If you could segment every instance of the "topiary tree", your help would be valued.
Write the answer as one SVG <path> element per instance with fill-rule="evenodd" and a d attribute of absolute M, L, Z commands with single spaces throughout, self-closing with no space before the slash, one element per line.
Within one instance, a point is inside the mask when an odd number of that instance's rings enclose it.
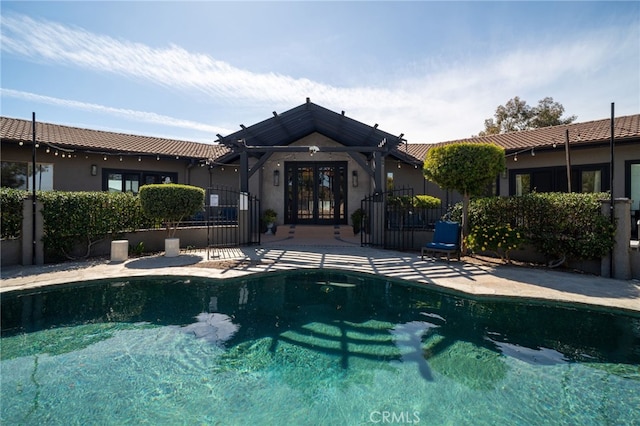
<path fill-rule="evenodd" d="M 463 234 L 462 243 L 468 234 L 468 209 L 470 197 L 482 194 L 486 188 L 498 175 L 505 167 L 505 158 L 504 149 L 490 143 L 454 143 L 456 144 L 443 145 L 431 148 L 427 153 L 423 169 L 423 173 L 426 178 L 436 183 L 443 188 L 455 190 L 463 195 L 463 203 L 462 226 Z"/>
<path fill-rule="evenodd" d="M 205 191 L 201 188 L 189 185 L 175 184 L 149 184 L 141 187 L 139 193 L 141 207 L 144 213 L 151 218 L 165 224 L 168 237 L 174 237 L 176 231 L 179 224 L 184 218 L 192 216 L 203 209 L 204 205 Z"/>

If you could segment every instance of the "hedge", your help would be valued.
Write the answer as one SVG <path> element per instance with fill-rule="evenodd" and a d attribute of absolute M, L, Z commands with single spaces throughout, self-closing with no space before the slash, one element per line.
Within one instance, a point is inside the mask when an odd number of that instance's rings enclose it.
<path fill-rule="evenodd" d="M 0 188 L 0 203 L 1 217 L 0 221 L 1 235 L 1 239 L 12 239 L 19 238 L 21 234 L 23 219 L 23 201 L 30 196 L 30 191 L 7 188 Z"/>
<path fill-rule="evenodd" d="M 441 206 L 441 200 L 435 197 L 427 195 L 420 195 L 412 196 L 405 195 L 401 196 L 390 196 L 388 199 L 388 204 L 392 206 L 400 206 L 404 208 L 424 208 L 426 209 L 437 208 Z"/>
<path fill-rule="evenodd" d="M 189 185 L 177 184 L 152 184 L 142 186 L 139 193 L 140 201 L 143 212 L 150 217 L 165 224 L 169 236 L 173 236 L 180 221 L 197 213 L 203 210 L 204 206 L 205 191 L 201 188 Z"/>
<path fill-rule="evenodd" d="M 601 200 L 610 198 L 607 193 L 532 193 L 523 196 L 478 198 L 471 201 L 469 209 L 469 220 L 472 231 L 469 237 L 478 240 L 486 239 L 488 231 L 509 229 L 518 235 L 517 241 L 511 241 L 511 245 L 526 242 L 530 244 L 550 261 L 560 259 L 595 259 L 606 255 L 613 246 L 615 227 L 601 212 Z M 458 203 L 452 210 L 451 217 L 455 220 L 460 220 L 461 207 Z"/>
<path fill-rule="evenodd" d="M 43 204 L 44 235 L 43 239 L 46 253 L 50 256 L 57 257 L 63 256 L 72 259 L 71 250 L 78 243 L 85 245 L 86 251 L 82 257 L 90 257 L 92 245 L 106 238 L 115 238 L 120 234 L 138 229 L 150 227 L 153 223 L 147 218 L 143 214 L 137 197 L 129 193 L 91 192 L 70 192 L 48 191 L 38 193 L 38 198 Z"/>

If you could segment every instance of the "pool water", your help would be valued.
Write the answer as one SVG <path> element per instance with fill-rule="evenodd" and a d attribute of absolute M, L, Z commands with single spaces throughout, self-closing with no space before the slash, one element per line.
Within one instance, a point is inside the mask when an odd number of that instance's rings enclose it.
<path fill-rule="evenodd" d="M 631 314 L 591 311 L 574 307 L 550 307 L 513 301 L 478 301 L 367 275 L 324 270 L 277 273 L 223 281 L 189 278 L 137 278 L 101 281 L 2 294 L 1 380 L 1 424 L 190 424 L 251 425 L 481 424 L 640 424 L 640 317 Z"/>

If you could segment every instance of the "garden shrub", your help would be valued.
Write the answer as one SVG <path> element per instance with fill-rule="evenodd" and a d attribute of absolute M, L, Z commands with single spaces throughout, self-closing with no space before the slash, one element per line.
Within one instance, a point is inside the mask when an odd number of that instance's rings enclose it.
<path fill-rule="evenodd" d="M 474 243 L 474 250 L 484 247 L 495 252 L 496 244 L 506 239 L 509 248 L 526 241 L 550 261 L 557 260 L 561 263 L 566 259 L 594 259 L 604 256 L 613 247 L 615 228 L 601 212 L 601 200 L 610 198 L 608 194 L 598 193 L 533 193 L 522 196 L 481 198 L 472 200 L 469 209 L 469 219 L 472 230 L 469 240 Z M 459 220 L 462 208 L 458 203 L 450 213 L 453 220 Z"/>
<path fill-rule="evenodd" d="M 30 194 L 28 191 L 3 187 L 0 190 L 0 203 L 1 217 L 0 221 L 1 235 L 1 239 L 14 239 L 20 237 L 23 220 L 23 201 L 28 198 Z"/>
<path fill-rule="evenodd" d="M 368 233 L 369 231 L 366 218 L 366 211 L 361 208 L 357 208 L 359 209 L 354 210 L 350 217 L 351 217 L 352 224 L 354 235 L 357 235 L 361 230 L 364 225 L 365 229 L 365 233 Z"/>
<path fill-rule="evenodd" d="M 601 200 L 610 198 L 608 194 L 556 193 L 540 193 L 523 197 L 525 202 L 523 209 L 530 212 L 525 221 L 527 236 L 530 242 L 542 253 L 552 259 L 568 258 L 587 259 L 602 257 L 613 247 L 615 227 L 601 212 Z"/>
<path fill-rule="evenodd" d="M 499 224 L 497 225 L 489 225 L 481 227 L 477 225 L 472 228 L 469 234 L 466 238 L 467 247 L 472 251 L 492 252 L 506 262 L 510 262 L 510 252 L 520 247 L 524 240 L 519 230 L 513 228 L 508 224 Z"/>
<path fill-rule="evenodd" d="M 436 208 L 440 207 L 441 203 L 440 199 L 432 196 L 426 195 L 420 195 L 412 196 L 404 195 L 402 196 L 389 196 L 388 201 L 388 205 L 393 206 L 399 206 L 405 208 L 421 208 L 425 209 Z"/>
<path fill-rule="evenodd" d="M 44 235 L 43 240 L 46 253 L 51 256 L 56 257 L 62 256 L 72 259 L 71 251 L 75 245 L 80 244 L 86 245 L 86 252 L 83 257 L 90 257 L 92 245 L 108 237 L 116 238 L 119 234 L 147 227 L 152 223 L 143 214 L 136 196 L 129 193 L 90 192 L 73 192 L 47 191 L 38 193 L 38 198 L 43 204 Z"/>
<path fill-rule="evenodd" d="M 143 212 L 149 217 L 165 224 L 168 236 L 174 236 L 178 225 L 184 218 L 192 216 L 204 208 L 204 201 L 205 193 L 204 189 L 194 186 L 179 184 L 150 184 L 141 187 L 139 193 L 140 201 Z"/>

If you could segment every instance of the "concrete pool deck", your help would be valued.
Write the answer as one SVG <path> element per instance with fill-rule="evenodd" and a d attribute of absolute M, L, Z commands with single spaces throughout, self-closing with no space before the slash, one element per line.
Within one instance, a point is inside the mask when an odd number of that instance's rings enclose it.
<path fill-rule="evenodd" d="M 301 226 L 297 230 L 279 229 L 277 236 L 263 236 L 260 246 L 204 250 L 183 251 L 179 257 L 167 258 L 161 255 L 146 256 L 115 263 L 102 259 L 35 266 L 14 266 L 1 268 L 0 292 L 97 279 L 148 276 L 192 276 L 221 279 L 245 276 L 249 274 L 297 269 L 337 269 L 360 272 L 423 284 L 428 287 L 461 292 L 477 297 L 515 297 L 530 300 L 544 300 L 591 305 L 595 308 L 616 308 L 640 313 L 640 282 L 636 280 L 618 280 L 589 275 L 545 269 L 480 262 L 471 258 L 464 258 L 460 261 L 421 259 L 418 253 L 392 251 L 359 246 L 359 239 L 338 230 L 332 233 L 327 227 L 308 227 L 304 233 Z"/>

